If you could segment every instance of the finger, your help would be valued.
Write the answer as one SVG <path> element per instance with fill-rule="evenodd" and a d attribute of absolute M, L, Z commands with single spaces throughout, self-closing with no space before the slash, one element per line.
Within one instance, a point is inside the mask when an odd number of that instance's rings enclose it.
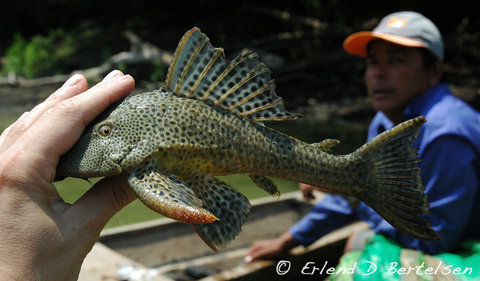
<path fill-rule="evenodd" d="M 115 77 L 123 75 L 124 74 L 120 71 L 118 70 L 114 70 L 112 71 L 104 77 L 105 78 L 101 80 L 103 81 L 107 81 L 115 78 Z"/>
<path fill-rule="evenodd" d="M 125 75 L 119 71 L 114 71 L 101 82 L 82 94 L 60 102 L 45 115 L 45 120 L 62 120 L 55 123 L 55 129 L 49 138 L 56 138 L 62 140 L 61 145 L 52 147 L 44 147 L 49 153 L 55 153 L 59 156 L 67 151 L 78 139 L 86 126 L 96 117 L 110 105 L 119 99 L 124 98 L 132 91 L 135 84 L 133 79 L 130 75 Z"/>
<path fill-rule="evenodd" d="M 7 137 L 10 131 L 15 124 L 15 123 L 19 121 L 23 118 L 25 117 L 25 115 L 29 112 L 24 112 L 19 118 L 16 122 L 13 123 L 8 127 L 4 130 L 0 136 L 0 154 L 10 146 L 5 145 L 5 140 Z"/>
<path fill-rule="evenodd" d="M 245 255 L 244 260 L 246 263 L 250 263 L 257 260 L 262 259 L 267 259 L 269 258 L 266 250 L 261 247 L 258 247 L 254 249 L 251 249 L 251 251 Z"/>
<path fill-rule="evenodd" d="M 48 97 L 45 101 L 38 105 L 33 108 L 29 113 L 25 119 L 25 124 L 29 125 L 34 122 L 45 112 L 50 109 L 56 104 L 61 101 L 70 98 L 83 92 L 88 89 L 88 84 L 86 79 L 83 75 L 77 74 L 71 77 L 56 91 Z"/>
<path fill-rule="evenodd" d="M 260 246 L 255 242 L 250 248 L 247 253 L 246 256 L 251 256 L 255 254 L 260 248 Z"/>
<path fill-rule="evenodd" d="M 4 132 L 0 138 L 0 153 L 8 148 L 23 135 L 24 132 L 45 112 L 54 106 L 58 102 L 79 94 L 87 90 L 88 86 L 86 79 L 82 75 L 76 74 L 66 81 L 62 87 L 52 94 L 43 102 L 33 108 L 30 112 L 26 112 L 14 123 L 8 128 Z"/>
<path fill-rule="evenodd" d="M 137 198 L 134 192 L 128 185 L 126 178 L 122 176 L 120 177 L 104 178 L 98 182 L 70 207 L 65 218 L 66 220 L 76 222 L 77 226 L 81 233 L 85 233 L 93 231 L 95 233 L 100 233 L 104 226 L 111 218 L 117 212 Z"/>
<path fill-rule="evenodd" d="M 259 241 L 255 242 L 254 242 L 250 249 L 248 251 L 244 258 L 244 261 L 247 263 L 254 261 L 258 259 L 262 256 L 265 251 L 265 245 L 263 244 L 267 243 L 269 243 L 264 240 Z"/>

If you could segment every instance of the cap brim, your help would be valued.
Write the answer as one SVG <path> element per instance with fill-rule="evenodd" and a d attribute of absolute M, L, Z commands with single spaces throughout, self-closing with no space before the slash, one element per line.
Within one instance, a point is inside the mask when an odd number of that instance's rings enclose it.
<path fill-rule="evenodd" d="M 367 57 L 367 46 L 372 40 L 379 39 L 383 40 L 400 45 L 410 47 L 427 47 L 426 43 L 418 41 L 408 38 L 401 36 L 388 34 L 369 31 L 363 31 L 352 34 L 346 38 L 343 44 L 344 49 L 351 54 L 356 55 L 363 57 Z"/>

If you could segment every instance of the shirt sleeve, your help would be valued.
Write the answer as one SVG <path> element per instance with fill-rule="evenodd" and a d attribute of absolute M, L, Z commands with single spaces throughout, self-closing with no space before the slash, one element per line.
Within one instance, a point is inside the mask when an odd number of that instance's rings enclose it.
<path fill-rule="evenodd" d="M 430 214 L 424 217 L 431 222 L 433 227 L 443 239 L 438 241 L 424 241 L 413 238 L 398 231 L 386 223 L 378 224 L 376 231 L 391 237 L 406 247 L 423 251 L 429 254 L 434 254 L 451 250 L 461 238 L 469 222 L 474 207 L 475 197 L 478 187 L 479 178 L 475 166 L 476 156 L 475 151 L 470 143 L 456 136 L 442 136 L 431 143 L 426 147 L 421 157 L 423 160 L 420 165 L 422 178 L 430 204 Z"/>
<path fill-rule="evenodd" d="M 290 228 L 290 232 L 296 240 L 300 242 L 304 246 L 308 246 L 324 235 L 349 223 L 354 221 L 356 217 L 353 209 L 345 198 L 340 196 L 327 194 L 322 201 L 318 203 L 298 222 Z"/>

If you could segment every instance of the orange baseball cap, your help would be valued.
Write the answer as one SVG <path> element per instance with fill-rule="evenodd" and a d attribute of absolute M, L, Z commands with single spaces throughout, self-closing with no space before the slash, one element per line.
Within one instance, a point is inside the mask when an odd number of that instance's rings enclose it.
<path fill-rule="evenodd" d="M 442 37 L 437 27 L 427 18 L 416 12 L 404 11 L 390 14 L 383 18 L 373 31 L 363 31 L 352 34 L 346 38 L 343 44 L 345 50 L 351 54 L 363 57 L 367 57 L 367 47 L 370 42 L 375 39 L 379 39 L 391 42 L 397 44 L 410 47 L 422 47 L 426 48 L 437 58 L 442 61 L 444 57 L 443 44 Z"/>

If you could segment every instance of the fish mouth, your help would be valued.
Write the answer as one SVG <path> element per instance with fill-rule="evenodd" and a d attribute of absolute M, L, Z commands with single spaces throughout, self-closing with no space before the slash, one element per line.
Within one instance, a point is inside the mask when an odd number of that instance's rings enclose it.
<path fill-rule="evenodd" d="M 125 151 L 125 152 L 120 158 L 116 159 L 115 158 L 116 162 L 115 164 L 118 165 L 119 169 L 120 169 L 121 173 L 127 173 L 134 169 L 136 167 L 135 163 L 131 163 L 134 161 L 132 161 L 134 157 L 126 157 L 130 155 L 132 155 L 131 154 L 135 147 L 134 145 L 130 145 Z"/>
<path fill-rule="evenodd" d="M 108 167 L 108 172 L 100 176 L 115 176 L 120 174 L 124 171 L 123 170 L 120 164 L 113 159 L 111 158 L 107 158 L 109 159 L 105 159 L 103 163 L 104 166 Z M 122 158 L 123 159 L 125 156 Z"/>

